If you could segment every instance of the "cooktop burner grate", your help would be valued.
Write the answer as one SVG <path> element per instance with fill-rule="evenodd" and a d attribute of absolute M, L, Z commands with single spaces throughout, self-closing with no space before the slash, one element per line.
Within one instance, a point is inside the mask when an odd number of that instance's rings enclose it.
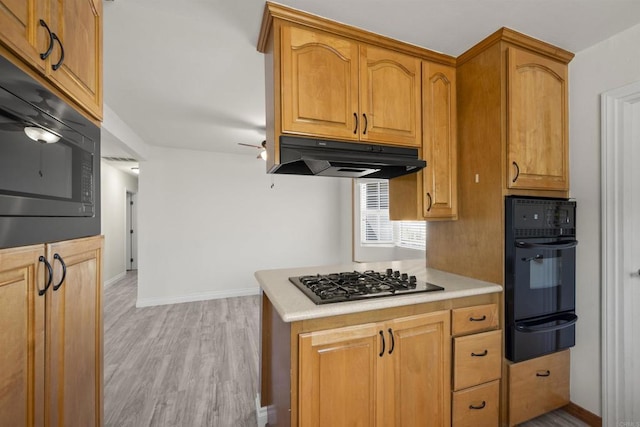
<path fill-rule="evenodd" d="M 415 277 L 388 268 L 384 273 L 369 270 L 362 272 L 358 271 L 294 277 L 288 279 L 294 284 L 316 304 L 321 304 L 368 299 L 372 298 L 444 290 L 442 287 L 426 282 L 419 282 Z"/>

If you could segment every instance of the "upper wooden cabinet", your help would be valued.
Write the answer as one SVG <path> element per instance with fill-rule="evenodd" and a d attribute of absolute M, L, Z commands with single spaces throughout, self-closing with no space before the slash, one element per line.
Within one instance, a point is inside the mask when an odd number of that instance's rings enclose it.
<path fill-rule="evenodd" d="M 507 180 L 508 188 L 554 190 L 569 190 L 568 167 L 567 66 L 554 60 L 510 46 L 507 50 L 507 86 L 508 104 L 507 117 L 508 121 L 507 154 L 509 173 Z"/>
<path fill-rule="evenodd" d="M 418 146 L 420 133 L 420 59 L 389 50 L 355 42 L 350 39 L 293 25 L 283 25 L 281 42 L 282 110 L 282 133 L 309 135 L 321 137 Z"/>
<path fill-rule="evenodd" d="M 102 4 L 100 0 L 0 0 L 0 42 L 15 58 L 33 69 L 96 120 L 102 120 Z"/>
<path fill-rule="evenodd" d="M 274 3 L 267 1 L 257 50 L 265 54 L 267 171 L 280 163 L 279 138 L 283 135 L 297 135 L 317 138 L 418 147 L 422 146 L 421 77 L 421 61 L 426 60 L 451 67 L 456 63 L 454 58 Z"/>
<path fill-rule="evenodd" d="M 454 67 L 423 61 L 422 69 L 422 157 L 427 163 L 427 167 L 416 174 L 406 175 L 390 180 L 389 186 L 390 204 L 390 218 L 394 220 L 436 220 L 457 218 L 457 151 L 456 128 L 456 71 Z"/>

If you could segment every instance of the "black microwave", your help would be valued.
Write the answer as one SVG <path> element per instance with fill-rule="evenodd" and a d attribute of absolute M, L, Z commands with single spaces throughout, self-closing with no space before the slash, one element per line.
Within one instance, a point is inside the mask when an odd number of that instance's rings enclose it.
<path fill-rule="evenodd" d="M 100 131 L 99 127 L 6 59 L 0 55 L 0 248 L 55 241 L 100 234 Z"/>

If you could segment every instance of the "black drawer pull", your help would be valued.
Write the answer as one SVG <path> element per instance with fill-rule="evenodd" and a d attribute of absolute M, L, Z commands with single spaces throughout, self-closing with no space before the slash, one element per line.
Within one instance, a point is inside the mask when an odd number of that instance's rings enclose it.
<path fill-rule="evenodd" d="M 479 354 L 473 353 L 472 351 L 471 356 L 474 357 L 483 357 L 487 355 L 488 354 L 488 350 L 486 348 L 483 353 Z"/>
<path fill-rule="evenodd" d="M 482 404 L 479 406 L 469 405 L 469 409 L 476 410 L 480 410 L 486 407 L 486 401 L 482 401 Z"/>
<path fill-rule="evenodd" d="M 486 315 L 481 316 L 483 317 L 478 318 L 470 317 L 469 320 L 473 322 L 476 321 L 482 321 L 486 320 Z"/>
<path fill-rule="evenodd" d="M 536 375 L 538 377 L 546 377 L 550 376 L 550 372 L 551 371 L 547 370 L 543 373 L 541 373 L 537 372 Z"/>
<path fill-rule="evenodd" d="M 379 334 L 381 338 L 382 344 L 382 348 L 380 354 L 379 352 L 379 357 L 381 357 L 384 355 L 385 349 L 385 342 L 384 335 L 382 329 L 381 331 L 380 329 Z"/>

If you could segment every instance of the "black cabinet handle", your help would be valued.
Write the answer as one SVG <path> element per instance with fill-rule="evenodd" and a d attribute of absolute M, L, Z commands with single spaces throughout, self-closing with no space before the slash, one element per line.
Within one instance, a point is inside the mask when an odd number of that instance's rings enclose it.
<path fill-rule="evenodd" d="M 384 334 L 382 330 L 380 330 L 379 333 L 380 336 L 382 341 L 382 348 L 380 354 L 379 352 L 379 357 L 381 357 L 384 355 L 385 349 L 385 343 Z"/>
<path fill-rule="evenodd" d="M 353 115 L 354 115 L 355 127 L 353 133 L 356 134 L 357 134 L 358 126 L 358 117 L 357 113 L 354 112 Z"/>
<path fill-rule="evenodd" d="M 40 19 L 39 22 L 40 26 L 42 26 L 47 30 L 49 37 L 49 45 L 46 51 L 45 52 L 40 54 L 40 59 L 44 60 L 50 55 L 53 49 L 54 41 L 52 33 L 48 26 L 44 20 Z"/>
<path fill-rule="evenodd" d="M 483 317 L 477 318 L 471 317 L 470 316 L 469 321 L 476 322 L 482 321 L 486 320 L 486 315 L 481 316 Z"/>
<path fill-rule="evenodd" d="M 43 262 L 45 265 L 48 271 L 48 279 L 44 289 L 40 290 L 38 290 L 38 295 L 40 296 L 44 295 L 50 286 L 52 282 L 53 278 L 53 269 L 51 265 L 44 256 L 40 256 L 39 258 L 39 262 Z"/>
<path fill-rule="evenodd" d="M 395 347 L 395 339 L 393 334 L 393 330 L 390 328 L 389 327 L 388 331 L 391 341 L 391 346 L 389 352 L 388 350 L 388 354 L 392 354 L 393 351 Z"/>
<path fill-rule="evenodd" d="M 55 72 L 61 66 L 65 58 L 63 45 L 58 37 L 55 33 L 52 33 L 52 38 L 57 41 L 60 47 L 61 51 L 60 59 L 59 60 L 56 64 L 52 65 L 52 68 Z"/>
<path fill-rule="evenodd" d="M 486 407 L 486 401 L 482 401 L 482 404 L 479 406 L 474 406 L 473 404 L 469 405 L 469 409 L 476 410 L 480 410 Z"/>
<path fill-rule="evenodd" d="M 477 354 L 472 352 L 471 355 L 473 357 L 483 357 L 487 355 L 488 354 L 488 350 L 486 348 L 483 353 L 481 353 Z"/>
<path fill-rule="evenodd" d="M 515 183 L 519 176 L 520 171 L 519 168 L 518 164 L 514 161 L 512 163 L 514 167 L 515 165 L 516 170 L 516 174 L 512 181 L 514 183 Z"/>
<path fill-rule="evenodd" d="M 547 370 L 543 373 L 541 373 L 537 372 L 536 375 L 538 377 L 548 377 L 550 376 L 550 372 L 551 371 Z"/>
<path fill-rule="evenodd" d="M 426 194 L 428 198 L 428 205 L 427 212 L 429 212 L 431 210 L 432 206 L 432 197 L 428 191 Z"/>
<path fill-rule="evenodd" d="M 65 279 L 67 270 L 66 265 L 64 261 L 61 256 L 57 253 L 55 254 L 54 255 L 54 260 L 58 260 L 61 264 L 63 270 L 62 277 L 58 284 L 53 286 L 53 290 L 56 291 L 61 287 Z"/>
<path fill-rule="evenodd" d="M 368 124 L 368 120 L 366 114 L 363 113 L 364 123 L 363 135 L 366 135 Z"/>

